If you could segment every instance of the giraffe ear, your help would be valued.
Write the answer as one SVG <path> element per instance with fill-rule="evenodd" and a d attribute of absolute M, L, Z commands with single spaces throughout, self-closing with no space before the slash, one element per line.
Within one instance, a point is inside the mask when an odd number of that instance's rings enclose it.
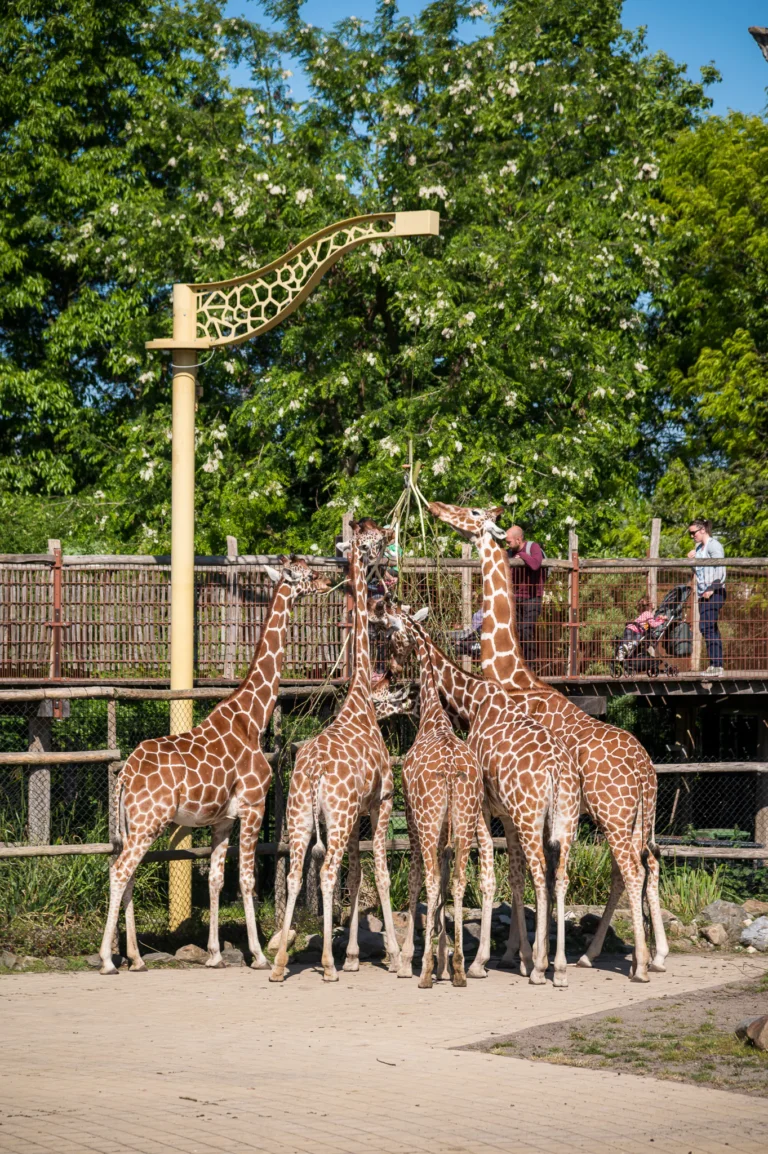
<path fill-rule="evenodd" d="M 279 583 L 282 577 L 282 573 L 278 570 L 270 566 L 265 566 L 265 571 L 269 579 L 275 584 Z"/>
<path fill-rule="evenodd" d="M 415 613 L 412 617 L 413 622 L 419 624 L 427 619 L 429 612 L 429 606 L 424 606 Z"/>

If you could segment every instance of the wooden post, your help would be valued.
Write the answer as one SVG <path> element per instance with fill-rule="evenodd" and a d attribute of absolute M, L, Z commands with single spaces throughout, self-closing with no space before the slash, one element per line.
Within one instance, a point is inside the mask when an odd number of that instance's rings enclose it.
<path fill-rule="evenodd" d="M 661 523 L 661 518 L 652 518 L 649 554 L 649 558 L 658 558 L 660 549 Z M 658 591 L 658 572 L 657 567 L 649 567 L 647 589 L 649 599 L 653 608 L 657 607 Z"/>
<path fill-rule="evenodd" d="M 239 620 L 237 559 L 238 553 L 238 543 L 236 537 L 227 535 L 227 555 L 228 565 L 226 579 L 225 626 L 224 677 L 232 680 L 235 676 L 235 667 L 238 625 Z"/>
<path fill-rule="evenodd" d="M 345 616 L 346 620 L 344 624 L 349 639 L 347 643 L 346 676 L 351 679 L 354 669 L 354 623 L 355 601 L 348 583 L 345 598 Z M 354 512 L 348 511 L 342 517 L 342 544 L 351 543 L 352 536 L 351 523 L 354 518 Z"/>
<path fill-rule="evenodd" d="M 51 838 L 51 797 L 50 790 L 51 774 L 50 767 L 44 766 L 30 770 L 28 782 L 28 834 L 30 845 L 49 845 Z M 29 719 L 28 728 L 29 750 L 33 752 L 50 752 L 52 747 L 51 734 L 51 717 L 38 715 Z M 40 712 L 46 706 L 47 702 L 42 702 Z"/>
<path fill-rule="evenodd" d="M 763 772 L 756 775 L 755 829 L 754 840 L 759 844 L 768 846 L 768 773 Z M 758 744 L 758 760 L 768 763 L 768 714 L 764 714 L 758 718 L 759 727 Z M 764 867 L 768 866 L 768 859 L 764 859 L 760 862 Z"/>
<path fill-rule="evenodd" d="M 52 617 L 49 623 L 51 630 L 49 676 L 53 679 L 59 680 L 62 675 L 62 664 L 61 660 L 63 619 L 62 614 L 62 553 L 60 539 L 48 539 L 48 552 L 54 556 L 54 563 L 51 574 L 52 584 Z M 63 715 L 62 704 L 61 700 L 54 700 L 52 704 L 52 718 L 61 719 Z"/>
<path fill-rule="evenodd" d="M 466 630 L 471 629 L 472 619 L 472 570 L 468 565 L 461 568 L 462 629 Z M 467 542 L 462 544 L 462 559 L 469 560 L 472 554 L 472 545 Z M 462 657 L 462 666 L 467 671 L 471 671 L 472 659 L 468 653 Z"/>
<path fill-rule="evenodd" d="M 696 579 L 696 568 L 691 570 L 691 602 L 692 606 L 691 615 L 692 641 L 691 668 L 692 672 L 699 672 L 701 663 L 702 639 L 700 631 L 700 620 L 699 603 Z"/>
<path fill-rule="evenodd" d="M 568 554 L 572 565 L 569 575 L 569 591 L 568 600 L 569 622 L 569 658 L 567 675 L 571 677 L 578 677 L 579 665 L 579 575 L 578 536 L 574 530 L 569 530 Z"/>

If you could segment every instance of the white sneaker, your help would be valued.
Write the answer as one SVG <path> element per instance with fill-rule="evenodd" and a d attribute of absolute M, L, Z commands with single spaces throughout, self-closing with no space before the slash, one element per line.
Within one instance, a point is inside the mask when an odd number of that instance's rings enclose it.
<path fill-rule="evenodd" d="M 710 665 L 705 671 L 705 675 L 716 676 L 720 676 L 724 675 L 725 671 L 722 666 Z"/>

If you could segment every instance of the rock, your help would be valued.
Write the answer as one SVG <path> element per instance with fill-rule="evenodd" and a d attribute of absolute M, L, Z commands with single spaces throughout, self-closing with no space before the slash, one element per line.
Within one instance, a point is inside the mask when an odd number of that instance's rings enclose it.
<path fill-rule="evenodd" d="M 202 965 L 208 960 L 208 951 L 194 944 L 188 944 L 178 949 L 175 954 L 175 959 L 181 961 Z"/>
<path fill-rule="evenodd" d="M 0 954 L 0 966 L 10 970 L 15 968 L 19 960 L 16 955 L 9 951 L 3 950 Z"/>
<path fill-rule="evenodd" d="M 172 954 L 161 951 L 154 951 L 143 955 L 143 962 L 149 964 L 153 963 L 160 964 L 171 962 L 176 960 Z"/>
<path fill-rule="evenodd" d="M 232 947 L 226 948 L 222 951 L 222 957 L 227 966 L 231 966 L 236 967 L 245 965 L 245 960 L 242 951 L 237 948 Z"/>
<path fill-rule="evenodd" d="M 685 928 L 682 923 L 677 919 L 675 919 L 666 926 L 666 931 L 669 938 L 674 939 L 685 938 Z"/>
<path fill-rule="evenodd" d="M 86 956 L 85 961 L 89 968 L 94 969 L 100 969 L 101 965 L 101 957 L 97 952 Z"/>
<path fill-rule="evenodd" d="M 757 1048 L 763 1051 L 768 1050 L 768 1015 L 760 1015 L 743 1020 L 736 1028 L 735 1033 L 737 1037 L 744 1041 L 749 1040 Z"/>
<path fill-rule="evenodd" d="M 359 926 L 360 930 L 364 929 L 372 933 L 381 933 L 384 928 L 383 922 L 377 917 L 369 912 L 361 916 L 359 920 Z"/>
<path fill-rule="evenodd" d="M 223 951 L 230 950 L 235 948 L 233 943 L 228 941 L 224 941 L 222 948 Z"/>
<path fill-rule="evenodd" d="M 464 922 L 462 927 L 463 931 L 463 943 L 464 947 L 477 945 L 480 941 L 481 933 L 481 926 L 480 922 L 471 921 L 469 922 Z"/>
<path fill-rule="evenodd" d="M 273 953 L 277 951 L 279 947 L 282 930 L 280 929 L 273 934 L 266 946 L 266 950 Z M 296 941 L 296 929 L 290 928 L 288 936 L 288 946 L 290 947 Z"/>
<path fill-rule="evenodd" d="M 755 899 L 749 899 L 743 903 L 742 908 L 746 914 L 753 918 L 759 917 L 763 915 L 768 915 L 768 902 Z"/>
<path fill-rule="evenodd" d="M 35 967 L 39 964 L 40 960 L 36 957 L 27 955 L 18 960 L 17 965 L 20 968 L 27 969 Z"/>
<path fill-rule="evenodd" d="M 66 959 L 55 957 L 48 957 L 44 959 L 44 963 L 48 969 L 56 971 L 62 971 L 67 969 L 68 964 Z"/>
<path fill-rule="evenodd" d="M 768 951 L 768 916 L 763 915 L 755 920 L 749 927 L 742 929 L 740 940 L 742 945 L 754 948 L 761 951 Z"/>
<path fill-rule="evenodd" d="M 743 922 L 745 914 L 742 906 L 735 903 L 722 900 L 716 900 L 703 909 L 699 915 L 703 923 L 720 924 L 725 928 L 729 935 L 737 940 L 743 928 Z"/>
<path fill-rule="evenodd" d="M 316 934 L 307 935 L 303 946 L 303 951 L 314 954 L 319 954 L 322 952 L 323 944 L 323 935 L 319 933 L 314 933 Z"/>
<path fill-rule="evenodd" d="M 758 952 L 755 948 L 754 946 L 749 946 L 747 947 L 746 947 L 744 952 L 748 954 L 753 955 L 757 953 Z"/>
<path fill-rule="evenodd" d="M 699 931 L 703 937 L 714 946 L 722 946 L 728 943 L 729 939 L 729 935 L 727 929 L 720 923 L 716 923 L 704 927 Z"/>
<path fill-rule="evenodd" d="M 584 933 L 594 936 L 600 922 L 600 916 L 594 913 L 586 913 L 579 919 L 579 926 Z"/>

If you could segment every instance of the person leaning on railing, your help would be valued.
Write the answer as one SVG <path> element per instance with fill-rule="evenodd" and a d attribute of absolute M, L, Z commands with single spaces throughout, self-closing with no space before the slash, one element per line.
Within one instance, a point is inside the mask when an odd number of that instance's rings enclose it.
<path fill-rule="evenodd" d="M 544 552 L 536 542 L 526 540 L 523 529 L 515 524 L 505 532 L 509 558 L 521 558 L 524 567 L 513 566 L 511 569 L 516 608 L 517 630 L 525 660 L 530 665 L 535 657 L 535 645 L 536 625 L 542 611 L 543 593 L 546 573 L 543 567 Z"/>
<path fill-rule="evenodd" d="M 723 674 L 723 646 L 718 624 L 719 615 L 726 599 L 726 570 L 724 566 L 706 566 L 695 569 L 699 609 L 700 631 L 706 643 L 709 663 L 706 673 L 715 676 Z M 690 523 L 688 531 L 696 546 L 687 554 L 690 559 L 711 558 L 724 558 L 724 550 L 722 544 L 710 534 L 711 523 L 703 518 L 697 518 Z"/>

